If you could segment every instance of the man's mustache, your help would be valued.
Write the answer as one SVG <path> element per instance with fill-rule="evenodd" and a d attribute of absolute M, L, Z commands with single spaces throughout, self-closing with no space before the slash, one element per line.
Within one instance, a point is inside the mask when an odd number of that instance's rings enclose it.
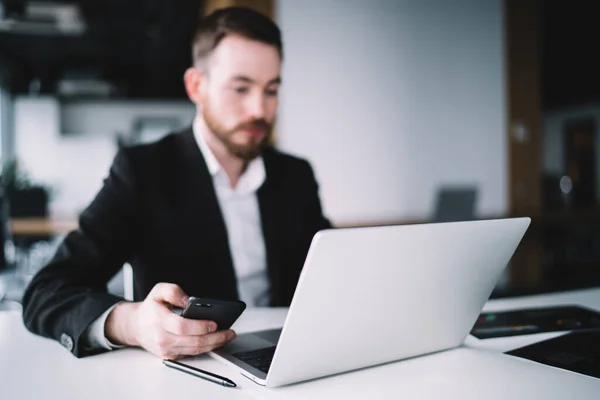
<path fill-rule="evenodd" d="M 271 126 L 266 120 L 262 119 L 258 119 L 256 120 L 248 121 L 239 125 L 236 129 L 236 130 L 249 129 L 257 129 L 268 130 Z"/>

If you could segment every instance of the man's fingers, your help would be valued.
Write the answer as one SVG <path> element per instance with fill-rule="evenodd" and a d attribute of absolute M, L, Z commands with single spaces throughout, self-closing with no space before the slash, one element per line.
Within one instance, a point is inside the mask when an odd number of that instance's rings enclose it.
<path fill-rule="evenodd" d="M 207 334 L 209 335 L 193 336 L 180 336 L 174 346 L 180 348 L 192 348 L 197 350 L 199 354 L 209 348 L 211 349 L 215 347 L 221 346 L 231 341 L 235 338 L 235 332 L 231 330 L 220 331 Z"/>
<path fill-rule="evenodd" d="M 184 318 L 169 310 L 163 310 L 161 318 L 163 330 L 179 336 L 194 336 L 205 335 L 215 331 L 217 327 L 215 322 L 204 320 L 196 320 Z"/>
<path fill-rule="evenodd" d="M 179 341 L 178 345 L 174 349 L 177 353 L 185 355 L 196 355 L 208 352 L 220 347 L 226 344 L 235 338 L 235 332 L 229 330 L 227 331 L 220 331 L 206 335 L 188 338 Z"/>
<path fill-rule="evenodd" d="M 177 336 L 169 333 L 165 333 L 164 340 L 159 341 L 158 346 L 158 355 L 163 358 L 168 359 L 175 359 L 185 355 L 197 355 L 211 351 L 226 344 L 235 338 L 235 332 L 229 330 L 227 331 L 221 331 L 199 336 Z"/>
<path fill-rule="evenodd" d="M 148 296 L 156 301 L 170 304 L 174 306 L 183 308 L 189 298 L 178 285 L 167 283 L 159 283 L 154 286 Z"/>

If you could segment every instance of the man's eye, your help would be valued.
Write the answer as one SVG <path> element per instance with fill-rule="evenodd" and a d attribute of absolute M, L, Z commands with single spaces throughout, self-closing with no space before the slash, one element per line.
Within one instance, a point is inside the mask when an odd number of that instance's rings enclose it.
<path fill-rule="evenodd" d="M 278 90 L 268 90 L 264 93 L 268 96 L 277 96 L 278 94 Z"/>
<path fill-rule="evenodd" d="M 247 93 L 248 89 L 245 87 L 239 87 L 235 88 L 236 89 L 234 90 L 238 93 L 242 94 Z"/>

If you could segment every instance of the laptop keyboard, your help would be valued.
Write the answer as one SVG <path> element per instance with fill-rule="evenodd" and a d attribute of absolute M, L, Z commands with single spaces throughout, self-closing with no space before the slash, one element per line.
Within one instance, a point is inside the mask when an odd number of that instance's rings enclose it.
<path fill-rule="evenodd" d="M 240 360 L 265 373 L 265 375 L 268 371 L 275 352 L 276 346 L 265 348 L 244 352 L 233 353 L 233 356 Z"/>

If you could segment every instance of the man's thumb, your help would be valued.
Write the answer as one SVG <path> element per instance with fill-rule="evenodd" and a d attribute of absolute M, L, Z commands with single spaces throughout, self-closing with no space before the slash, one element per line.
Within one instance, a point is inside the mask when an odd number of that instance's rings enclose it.
<path fill-rule="evenodd" d="M 169 283 L 159 283 L 151 290 L 150 296 L 155 300 L 163 303 L 167 303 L 177 307 L 183 308 L 187 302 L 189 296 L 177 285 Z"/>

